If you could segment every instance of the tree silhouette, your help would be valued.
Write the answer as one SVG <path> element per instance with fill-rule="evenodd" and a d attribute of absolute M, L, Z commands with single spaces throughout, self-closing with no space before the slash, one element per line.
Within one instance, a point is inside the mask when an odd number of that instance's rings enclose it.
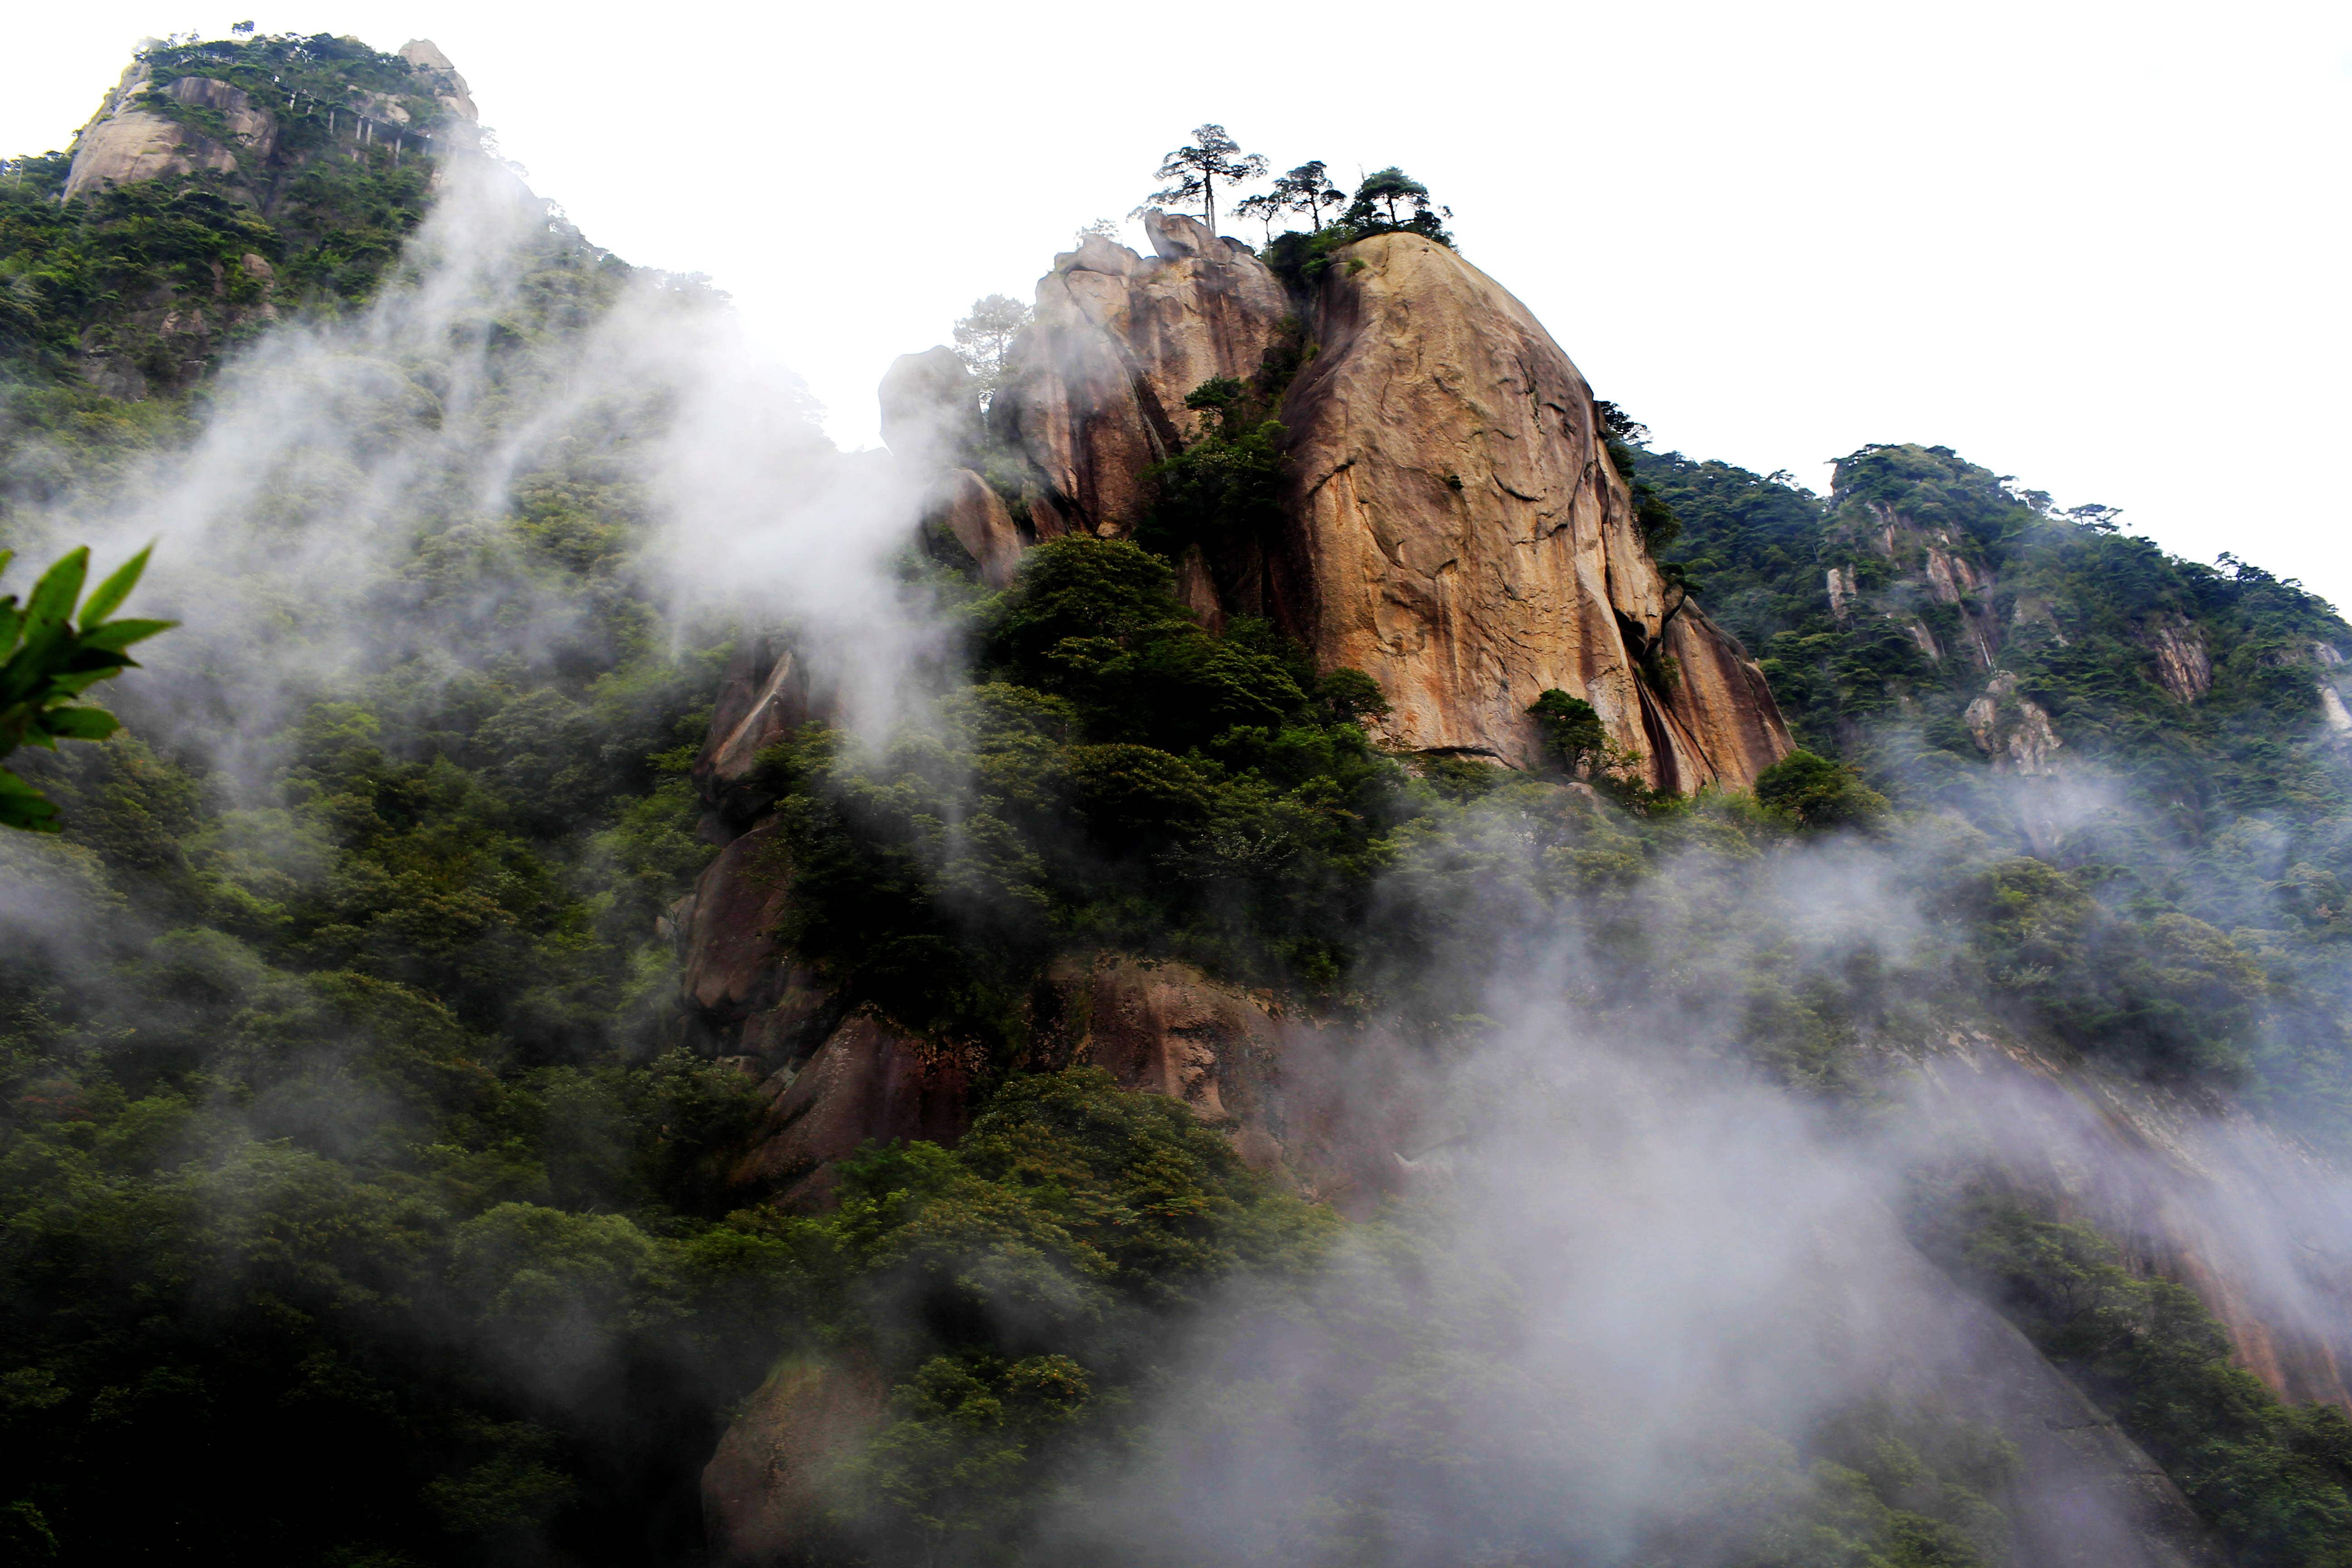
<path fill-rule="evenodd" d="M 1263 176 L 1268 165 L 1263 155 L 1241 153 L 1238 145 L 1220 124 L 1203 124 L 1193 131 L 1194 142 L 1168 153 L 1155 176 L 1173 183 L 1148 198 L 1150 204 L 1185 205 L 1199 199 L 1203 205 L 1205 225 L 1213 235 L 1216 232 L 1215 185 L 1220 179 L 1233 184 Z"/>
<path fill-rule="evenodd" d="M 1031 320 L 1032 309 L 1003 294 L 992 294 L 975 300 L 970 314 L 957 321 L 953 329 L 954 351 L 979 381 L 978 392 L 984 405 L 1005 380 L 1008 353 L 1013 340 Z"/>
<path fill-rule="evenodd" d="M 1440 226 L 1440 219 L 1452 216 L 1451 208 L 1433 208 L 1427 188 L 1392 165 L 1369 175 L 1360 185 L 1341 222 L 1367 236 L 1392 232 L 1414 232 L 1449 245 L 1453 242 Z M 1410 216 L 1401 216 L 1397 207 L 1401 200 L 1410 207 Z"/>
<path fill-rule="evenodd" d="M 1245 198 L 1234 207 L 1237 213 L 1260 217 L 1267 226 L 1269 241 L 1272 222 L 1286 212 L 1302 212 L 1309 218 L 1311 229 L 1320 232 L 1322 208 L 1345 204 L 1347 196 L 1329 183 L 1325 163 L 1318 160 L 1298 166 L 1276 179 L 1270 191 Z"/>

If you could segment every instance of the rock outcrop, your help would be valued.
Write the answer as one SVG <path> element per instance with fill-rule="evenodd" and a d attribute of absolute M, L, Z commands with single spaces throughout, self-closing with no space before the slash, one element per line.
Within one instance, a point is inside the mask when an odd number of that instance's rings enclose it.
<path fill-rule="evenodd" d="M 239 161 L 232 148 L 143 106 L 142 99 L 154 86 L 150 65 L 142 58 L 133 61 L 78 138 L 64 192 L 68 200 L 112 186 L 201 170 L 236 171 Z M 275 144 L 275 117 L 253 109 L 246 94 L 222 82 L 187 76 L 170 82 L 164 90 L 178 102 L 219 110 L 234 138 L 257 158 L 266 157 Z"/>
<path fill-rule="evenodd" d="M 236 175 L 245 195 L 266 212 L 273 207 L 278 176 L 291 167 L 281 154 L 279 117 L 226 81 L 190 73 L 158 82 L 145 53 L 153 41 L 149 39 L 77 138 L 64 194 L 68 199 L 132 183 L 205 170 Z M 422 39 L 406 43 L 399 55 L 417 69 L 419 88 L 435 99 L 453 124 L 470 129 L 478 117 L 464 79 L 436 45 Z M 351 103 L 341 118 L 356 131 L 358 114 L 394 125 L 407 125 L 412 116 L 395 98 L 368 93 L 369 101 Z M 214 136 L 148 106 L 147 95 L 155 89 L 174 102 L 205 112 L 226 137 Z"/>
<path fill-rule="evenodd" d="M 907 1139 L 953 1144 L 967 1126 L 972 1066 L 910 1039 L 869 1013 L 849 1016 L 803 1061 L 785 1061 L 761 1087 L 770 1102 L 755 1147 L 732 1174 L 735 1185 L 768 1193 L 780 1206 L 805 1210 L 824 1207 L 831 1200 L 837 1164 L 866 1142 Z"/>
<path fill-rule="evenodd" d="M 826 1560 L 829 1511 L 850 1500 L 838 1472 L 887 1418 L 886 1388 L 871 1370 L 834 1361 L 794 1356 L 780 1363 L 729 1427 L 702 1476 L 704 1514 L 712 1563 L 723 1568 L 741 1568 Z"/>
<path fill-rule="evenodd" d="M 2183 1100 L 2148 1085 L 2115 1083 L 2081 1066 L 2063 1068 L 2026 1050 L 1972 1037 L 1926 1063 L 1913 1083 L 1917 1119 L 1964 1152 L 1959 1157 L 2048 1212 L 2089 1223 L 2117 1242 L 2133 1271 L 2188 1285 L 2229 1332 L 2237 1359 L 2285 1399 L 2330 1403 L 2352 1411 L 2352 1195 L 2315 1156 L 2239 1110 Z"/>
<path fill-rule="evenodd" d="M 2029 697 L 2021 694 L 2016 675 L 2006 670 L 1995 674 L 1983 694 L 1972 700 L 1965 711 L 1965 721 L 1978 746 L 1990 760 L 1995 772 L 2027 777 L 2052 777 L 2063 771 L 2063 743 L 2045 710 Z"/>
<path fill-rule="evenodd" d="M 411 39 L 397 53 L 417 68 L 435 100 L 456 120 L 469 123 L 478 122 L 478 113 L 467 82 L 446 55 L 430 39 Z"/>
<path fill-rule="evenodd" d="M 1292 304 L 1278 279 L 1255 258 L 1187 217 L 1152 214 L 1145 226 L 1158 255 L 1149 259 L 1096 235 L 1060 257 L 1037 288 L 1034 321 L 1014 346 L 1015 378 L 1000 397 L 994 423 L 1035 465 L 1041 479 L 1028 504 L 1041 537 L 1076 530 L 1124 537 L 1143 521 L 1151 500 L 1142 470 L 1173 453 L 1198 427 L 1198 416 L 1184 407 L 1185 397 L 1209 379 L 1253 376 Z"/>
<path fill-rule="evenodd" d="M 1255 256 L 1186 219 L 1152 216 L 1153 259 L 1092 237 L 1040 282 L 1035 323 L 1014 346 L 1016 374 L 995 423 L 1038 474 L 1031 516 L 1114 536 L 1133 532 L 1151 503 L 1141 472 L 1198 431 L 1183 397 L 1212 377 L 1252 378 L 1287 333 L 1304 333 L 1308 357 L 1279 406 L 1290 437 L 1286 531 L 1184 566 L 1188 600 L 1211 625 L 1228 613 L 1267 614 L 1307 643 L 1323 667 L 1353 666 L 1374 677 L 1392 705 L 1382 738 L 1399 749 L 1532 764 L 1539 742 L 1524 710 L 1546 689 L 1591 700 L 1619 744 L 1644 756 L 1653 782 L 1672 789 L 1747 784 L 1790 747 L 1769 689 L 1737 644 L 1665 585 L 1641 542 L 1628 489 L 1601 448 L 1591 390 L 1555 342 L 1516 300 L 1451 250 L 1413 235 L 1383 236 L 1349 247 L 1309 297 L 1296 300 Z"/>

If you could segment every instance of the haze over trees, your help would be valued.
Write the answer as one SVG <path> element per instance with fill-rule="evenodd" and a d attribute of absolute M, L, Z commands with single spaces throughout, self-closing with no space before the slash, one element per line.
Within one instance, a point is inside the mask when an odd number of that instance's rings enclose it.
<path fill-rule="evenodd" d="M 970 313 L 954 323 L 954 349 L 978 382 L 978 393 L 983 405 L 1003 384 L 1008 366 L 1008 355 L 1013 340 L 1029 321 L 1033 309 L 1000 292 L 976 300 Z"/>
<path fill-rule="evenodd" d="M 1547 688 L 1523 711 L 1543 753 L 1528 770 L 1395 746 L 1380 681 L 1318 658 L 1269 614 L 1203 615 L 1196 567 L 1282 537 L 1287 391 L 1319 351 L 1303 307 L 1254 371 L 1193 387 L 1134 538 L 1042 537 L 1003 583 L 912 528 L 840 592 L 923 608 L 919 720 L 877 735 L 814 705 L 747 762 L 748 819 L 730 826 L 694 780 L 772 626 L 681 609 L 661 520 L 712 501 L 666 447 L 678 389 L 599 379 L 600 351 L 670 342 L 717 306 L 536 216 L 453 319 L 411 333 L 400 260 L 432 170 L 321 142 L 273 212 L 201 174 L 65 200 L 58 156 L 0 170 L 0 521 L 9 534 L 141 502 L 199 436 L 267 396 L 340 396 L 315 443 L 263 474 L 207 614 L 258 629 L 117 686 L 125 731 L 82 700 L 162 623 L 116 620 L 143 555 L 82 601 L 79 552 L 0 614 L 0 747 L 41 797 L 0 860 L 0 1552 L 11 1562 L 232 1561 L 262 1568 L 632 1567 L 705 1559 L 699 1472 L 746 1402 L 844 1363 L 870 1399 L 808 1562 L 880 1568 L 1164 1562 L 1483 1565 L 1590 1561 L 1804 1568 L 2011 1568 L 2021 1457 L 2002 1432 L 1901 1386 L 1793 1416 L 1582 1351 L 1531 1377 L 1526 1346 L 1564 1337 L 1514 1224 L 1554 1203 L 1584 1227 L 1645 1161 L 1679 1194 L 1767 1107 L 1807 1153 L 1903 1129 L 1924 1046 L 1971 1029 L 2078 1072 L 2294 1130 L 2305 1162 L 2352 1152 L 2352 775 L 2325 702 L 2351 629 L 2314 596 L 2245 563 L 2191 563 L 1933 447 L 1865 447 L 1839 463 L 1832 494 L 1669 452 L 1605 403 L 1591 466 L 1620 472 L 1679 631 L 1710 616 L 1755 652 L 1801 744 L 1747 792 L 1654 790 L 1589 697 Z M 2223 1325 L 2088 1226 L 1938 1166 L 1885 1185 L 1927 1256 L 2030 1339 L 2175 1479 L 2233 1568 L 2341 1568 L 2352 1522 L 2352 1429 L 2332 1405 L 2285 1401 L 2232 1360 Z M 1119 1020 L 1049 1015 L 1068 971 L 1117 962 L 1326 1040 L 1380 1019 L 1422 1064 L 1518 1060 L 1503 1090 L 1597 1141 L 1596 1180 L 1496 1184 L 1349 1219 L 1234 1130 L 1245 1108 L 1143 1092 L 1045 1053 Z M 968 1130 L 871 1145 L 838 1165 L 832 1206 L 785 1213 L 741 1173 L 807 1060 L 761 1084 L 688 1035 L 680 951 L 699 878 L 723 854 L 760 892 L 737 935 L 789 944 L 790 978 L 971 1076 Z M 1446 208 L 1395 167 L 1342 194 L 1309 162 L 1240 208 L 1307 226 L 1266 247 L 1286 283 L 1378 234 L 1445 237 Z M 1759 1312 L 1746 1239 L 1670 1262 L 1743 1351 L 1784 1318 L 1843 1348 L 1858 1317 L 1814 1237 L 1790 1292 Z M 157 67 L 364 93 L 415 85 L 405 63 L 340 39 L 170 43 Z M 164 317 L 268 300 L 318 352 L 265 387 L 184 370 Z M 1738 1098 L 1686 1142 L 1646 1138 L 1606 1083 L 1524 1071 L 1595 1042 Z M 2038 853 L 2018 823 L 2031 703 L 2110 796 Z M 761 508 L 854 472 L 788 418 L 761 428 Z M 1205 214 L 1265 167 L 1210 125 L 1161 174 Z M 989 294 L 954 332 L 983 394 L 1000 385 L 1028 308 Z M 1187 1071 L 1262 1048 L 1185 1012 Z M 1273 1452 L 1293 1464 L 1193 1492 L 1168 1477 Z M 284 586 L 305 551 L 334 560 L 340 597 L 312 605 Z M 1589 1481 L 1633 1449 L 1665 1479 L 1638 1500 Z M 1496 974 L 1556 1010 L 1498 1021 L 1474 978 Z M 1471 1169 L 1475 1129 L 1380 1158 Z M 2005 695 L 1969 648 L 1988 626 L 2004 637 Z M 1900 910 L 1899 942 L 1821 935 Z M 1465 508 L 1477 475 L 1429 473 L 1430 493 Z M 823 563 L 854 554 L 828 513 Z M 1636 1254 L 1673 1250 L 1647 1214 Z M 761 1461 L 826 1431 L 802 1421 Z M 751 569 L 709 544 L 706 575 Z"/>

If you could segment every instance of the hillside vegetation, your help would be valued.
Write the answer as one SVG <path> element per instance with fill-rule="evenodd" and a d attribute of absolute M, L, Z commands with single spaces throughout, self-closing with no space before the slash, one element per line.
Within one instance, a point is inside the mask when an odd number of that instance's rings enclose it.
<path fill-rule="evenodd" d="M 993 593 L 953 550 L 908 539 L 889 574 L 952 649 L 934 712 L 877 746 L 816 721 L 760 759 L 796 873 L 791 941 L 848 999 L 975 1067 L 979 1110 L 965 1140 L 866 1150 L 826 1215 L 783 1215 L 730 1181 L 764 1107 L 738 1069 L 682 1048 L 669 913 L 712 855 L 688 774 L 741 625 L 684 608 L 654 565 L 647 451 L 677 407 L 670 385 L 572 396 L 583 346 L 624 307 L 717 311 L 707 289 L 632 269 L 541 213 L 508 269 L 425 347 L 377 327 L 414 307 L 400 247 L 425 219 L 434 164 L 299 139 L 272 178 L 191 174 L 62 202 L 63 155 L 16 159 L 0 175 L 0 543 L 62 554 L 59 519 L 140 513 L 238 390 L 235 351 L 292 325 L 325 334 L 347 446 L 271 472 L 232 560 L 189 563 L 188 625 L 110 697 L 127 732 L 24 765 L 63 813 L 58 837 L 0 837 L 0 1539 L 13 1562 L 217 1559 L 305 1565 L 701 1562 L 698 1475 L 736 1408 L 780 1364 L 855 1365 L 892 1392 L 831 1535 L 843 1563 L 1084 1561 L 1143 1447 L 1135 1414 L 1197 1360 L 1203 1311 L 1273 1326 L 1220 1350 L 1236 1430 L 1307 1357 L 1346 1369 L 1355 1397 L 1315 1405 L 1308 1441 L 1335 1458 L 1299 1534 L 1253 1542 L 1253 1561 L 1516 1563 L 1571 1548 L 1616 1562 L 1921 1568 L 2007 1563 L 2010 1447 L 1927 1402 L 1885 1399 L 1787 1429 L 1702 1411 L 1685 1433 L 1693 1483 L 1640 1540 L 1608 1542 L 1509 1512 L 1581 1394 L 1520 1390 L 1516 1426 L 1475 1426 L 1536 1312 L 1506 1273 L 1458 1275 L 1426 1214 L 1356 1222 L 1244 1167 L 1221 1129 L 1089 1068 L 1026 1072 L 1033 984 L 1055 955 L 1107 949 L 1187 962 L 1324 1017 L 1397 1019 L 1440 1060 L 1468 1056 L 1499 1028 L 1469 1004 L 1474 975 L 1533 973 L 1565 947 L 1593 960 L 1558 984 L 1580 1026 L 1685 1071 L 1779 1087 L 1834 1129 L 1885 1120 L 1906 1054 L 1966 1023 L 2186 1095 L 2234 1095 L 2333 1152 L 2352 1151 L 2347 771 L 2322 689 L 2352 631 L 2308 594 L 2242 563 L 2206 568 L 2015 490 L 1942 448 L 1870 447 L 1845 461 L 1828 500 L 1738 469 L 1621 447 L 1709 611 L 1757 653 L 1808 752 L 1750 795 L 1656 795 L 1570 732 L 1543 773 L 1382 753 L 1363 729 L 1379 689 L 1245 616 L 1211 635 L 1178 602 L 1169 557 L 1194 534 L 1259 526 L 1280 429 L 1253 405 L 1164 469 L 1166 535 L 1043 544 Z M 2192 1298 L 2123 1270 L 2099 1238 L 1968 1192 L 1924 1215 L 1938 1248 L 2147 1440 L 2244 1564 L 2339 1564 L 2352 1509 L 2352 1438 L 2331 1411 L 2287 1407 L 2242 1371 Z M 294 94 L 417 96 L 407 62 L 330 38 L 166 46 L 154 75 L 205 74 L 291 115 Z M 2063 740 L 2061 774 L 1998 771 L 1968 718 L 1992 673 L 1962 651 L 1989 626 L 2015 686 L 1979 726 L 2003 758 L 2027 700 Z M 1839 895 L 1818 866 L 1917 915 L 1900 949 L 1862 963 L 1807 937 Z M 190 299 L 252 310 L 192 363 L 151 322 Z M 334 499 L 397 466 L 405 482 L 352 539 Z M 2210 660 L 2204 690 L 2168 689 L 2159 648 L 2196 645 Z M 343 551 L 331 603 L 275 560 Z M 1928 539 L 1993 586 L 1937 596 Z M 1255 468 L 1222 489 L 1203 470 L 1236 449 Z M 94 367 L 142 366 L 139 396 Z"/>

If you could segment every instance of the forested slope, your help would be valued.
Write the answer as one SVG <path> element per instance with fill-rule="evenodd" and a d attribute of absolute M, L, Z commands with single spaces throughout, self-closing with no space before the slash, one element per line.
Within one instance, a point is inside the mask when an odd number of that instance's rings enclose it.
<path fill-rule="evenodd" d="M 1381 745 L 1380 682 L 1318 659 L 1264 614 L 1202 615 L 1185 550 L 1205 537 L 1263 562 L 1284 447 L 1279 355 L 1209 394 L 1172 453 L 1129 474 L 1131 539 L 1047 534 L 992 581 L 908 486 L 824 444 L 790 386 L 725 360 L 724 300 L 602 252 L 488 160 L 312 122 L 320 106 L 445 127 L 464 84 L 345 39 L 277 37 L 157 47 L 127 105 L 205 138 L 226 157 L 63 198 L 69 158 L 19 159 L 0 184 L 0 540 L 27 559 L 163 540 L 140 608 L 183 621 L 109 697 L 128 733 L 17 764 L 64 808 L 63 834 L 0 840 L 0 1423 L 8 1551 L 26 1562 L 205 1556 L 308 1564 L 702 1562 L 704 1463 L 817 1560 L 2000 1564 L 2177 1538 L 2175 1561 L 2332 1564 L 2352 1524 L 2352 1434 L 2332 1404 L 2283 1399 L 2142 1236 L 2108 1239 L 1933 1120 L 1921 1075 L 2011 1050 L 2084 1100 L 2352 1144 L 2342 972 L 2344 763 L 2330 724 L 2333 612 L 2249 566 L 2206 569 L 2039 503 L 1939 448 L 1866 448 L 1831 497 L 1616 442 L 1594 505 L 1652 498 L 1612 528 L 1759 658 L 1806 754 L 1745 790 L 1661 791 L 1646 759 L 1559 705 L 1526 722 L 1531 768 Z M 780 1208 L 775 1153 L 812 1042 L 681 997 L 681 947 L 718 839 L 766 881 L 739 942 L 919 1072 L 953 1079 L 959 1141 L 910 1140 L 830 1163 L 832 1200 Z M 773 638 L 817 673 L 790 726 L 697 793 L 717 698 Z M 1354 1190 L 1264 1105 L 1315 1084 L 1378 1123 Z M 1004 517 L 1034 499 L 997 424 L 975 437 Z M 1664 654 L 1621 679 L 1630 708 L 1689 706 Z M 198 88 L 271 122 L 267 155 Z M 1167 1079 L 1145 1081 L 1108 1047 L 1121 1028 Z"/>

